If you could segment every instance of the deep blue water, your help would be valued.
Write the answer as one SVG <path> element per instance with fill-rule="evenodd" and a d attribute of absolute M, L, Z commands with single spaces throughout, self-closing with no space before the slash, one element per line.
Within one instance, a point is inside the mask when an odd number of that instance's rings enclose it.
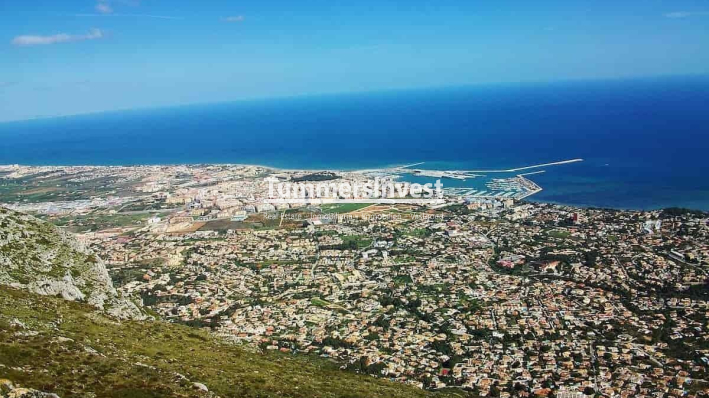
<path fill-rule="evenodd" d="M 291 98 L 118 112 L 0 124 L 0 164 L 127 164 L 224 163 L 260 164 L 288 168 L 323 168 L 358 169 L 425 161 L 427 168 L 467 169 L 516 167 L 573 158 L 585 158 L 584 163 L 544 168 L 548 172 L 530 177 L 545 189 L 535 200 L 589 206 L 643 209 L 676 206 L 709 210 L 709 77 L 485 86 Z"/>

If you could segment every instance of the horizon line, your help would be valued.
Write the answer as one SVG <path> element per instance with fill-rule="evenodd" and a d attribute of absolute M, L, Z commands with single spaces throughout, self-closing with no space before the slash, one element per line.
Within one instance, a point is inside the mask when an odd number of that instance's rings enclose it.
<path fill-rule="evenodd" d="M 16 119 L 0 120 L 0 126 L 7 124 L 68 118 L 115 113 L 158 110 L 196 106 L 223 105 L 227 104 L 277 100 L 300 99 L 335 96 L 386 93 L 431 90 L 440 90 L 462 88 L 475 88 L 495 86 L 526 85 L 540 85 L 574 83 L 590 82 L 594 83 L 628 81 L 639 81 L 652 79 L 709 78 L 709 72 L 704 73 L 684 74 L 666 74 L 635 76 L 580 78 L 573 78 L 553 80 L 530 80 L 508 81 L 466 83 L 408 87 L 403 87 L 342 91 L 330 91 L 276 95 L 258 95 L 233 99 L 209 101 L 198 101 L 194 102 L 156 105 L 109 109 L 56 115 L 48 115 Z"/>

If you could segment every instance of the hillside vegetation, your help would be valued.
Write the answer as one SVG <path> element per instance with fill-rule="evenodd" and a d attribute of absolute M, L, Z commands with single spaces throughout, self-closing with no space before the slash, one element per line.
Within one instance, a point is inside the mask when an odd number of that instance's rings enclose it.
<path fill-rule="evenodd" d="M 22 386 L 55 393 L 62 397 L 208 397 L 425 397 L 464 396 L 463 392 L 432 393 L 401 384 L 338 370 L 336 365 L 319 358 L 302 357 L 277 353 L 258 353 L 232 344 L 201 330 L 160 321 L 120 321 L 104 315 L 89 305 L 0 286 L 0 376 Z"/>

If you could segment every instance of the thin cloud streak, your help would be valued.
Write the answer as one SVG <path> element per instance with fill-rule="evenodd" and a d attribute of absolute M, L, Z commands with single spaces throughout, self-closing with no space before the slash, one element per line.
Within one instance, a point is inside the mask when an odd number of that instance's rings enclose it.
<path fill-rule="evenodd" d="M 224 22 L 232 23 L 239 22 L 243 22 L 245 18 L 244 17 L 243 15 L 239 15 L 237 16 L 233 16 L 225 17 L 221 19 Z"/>
<path fill-rule="evenodd" d="M 72 35 L 64 33 L 61 33 L 53 35 L 22 35 L 14 38 L 11 43 L 17 46 L 26 46 L 47 45 L 59 43 L 73 42 L 89 40 L 94 40 L 103 38 L 104 36 L 103 32 L 99 29 L 93 29 L 88 34 L 82 35 Z"/>
<path fill-rule="evenodd" d="M 83 13 L 85 14 L 73 14 L 70 16 L 77 17 L 119 17 L 148 18 L 170 20 L 183 20 L 183 17 L 171 16 L 158 15 L 142 14 L 119 14 L 115 13 L 109 14 L 89 14 Z"/>
<path fill-rule="evenodd" d="M 686 18 L 694 16 L 704 16 L 709 15 L 709 12 L 705 11 L 696 12 L 680 11 L 674 11 L 676 12 L 672 12 L 664 14 L 664 17 L 669 18 L 675 19 L 679 19 Z"/>

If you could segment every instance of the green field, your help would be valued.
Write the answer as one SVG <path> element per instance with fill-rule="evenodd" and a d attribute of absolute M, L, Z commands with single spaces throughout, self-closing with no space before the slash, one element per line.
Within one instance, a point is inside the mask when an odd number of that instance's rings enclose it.
<path fill-rule="evenodd" d="M 345 236 L 340 236 L 343 241 L 343 246 L 352 248 L 353 249 L 362 249 L 368 247 L 372 244 L 372 239 L 366 236 L 362 235 L 349 235 Z"/>
<path fill-rule="evenodd" d="M 557 230 L 559 229 L 555 230 L 547 231 L 547 235 L 554 238 L 563 239 L 569 238 L 570 234 L 568 231 L 562 230 Z"/>
<path fill-rule="evenodd" d="M 47 221 L 55 225 L 66 228 L 72 232 L 78 232 L 95 231 L 120 227 L 139 227 L 144 225 L 148 218 L 154 215 L 146 212 L 147 213 L 136 213 L 126 214 L 118 213 L 114 214 L 96 213 L 92 213 L 87 215 L 75 216 L 66 216 L 55 218 L 43 218 Z"/>
<path fill-rule="evenodd" d="M 326 307 L 330 305 L 330 303 L 326 301 L 319 298 L 312 298 L 311 300 L 311 304 L 315 306 L 322 307 Z"/>
<path fill-rule="evenodd" d="M 426 228 L 415 228 L 417 229 L 412 229 L 404 231 L 403 235 L 415 237 L 420 238 L 424 238 L 430 236 L 432 233 L 432 231 Z"/>
<path fill-rule="evenodd" d="M 112 192 L 118 195 L 130 194 L 131 181 L 118 181 L 114 179 L 104 178 L 80 182 L 73 182 L 69 181 L 73 176 L 54 177 L 45 179 L 43 174 L 40 174 L 18 179 L 0 180 L 0 202 L 26 202 L 31 203 L 53 201 L 67 201 L 85 199 Z"/>
<path fill-rule="evenodd" d="M 337 204 L 329 204 L 321 205 L 320 207 L 324 213 L 333 213 L 340 214 L 347 213 L 359 210 L 366 207 L 370 206 L 372 204 L 364 203 L 339 203 Z"/>

